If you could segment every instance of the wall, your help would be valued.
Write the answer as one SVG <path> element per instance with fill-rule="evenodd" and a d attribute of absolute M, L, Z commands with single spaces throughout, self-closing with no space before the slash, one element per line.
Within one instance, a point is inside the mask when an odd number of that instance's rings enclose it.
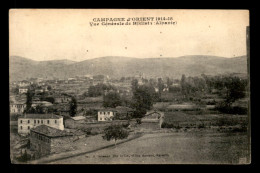
<path fill-rule="evenodd" d="M 83 131 L 88 129 L 91 128 L 91 132 L 98 133 L 104 132 L 103 131 L 104 129 L 112 124 L 121 124 L 129 122 L 126 120 L 121 120 L 109 121 L 94 123 L 83 122 L 85 123 L 75 121 L 71 119 L 67 119 L 66 121 L 65 119 L 65 128 L 74 129 L 79 129 L 83 130 Z"/>
<path fill-rule="evenodd" d="M 74 137 L 72 136 L 68 136 L 52 138 L 43 135 L 37 134 L 39 133 L 32 132 L 30 135 L 30 148 L 35 154 L 36 158 L 37 158 L 51 154 L 58 153 L 59 153 L 70 150 L 73 145 L 73 141 Z"/>
<path fill-rule="evenodd" d="M 140 128 L 148 129 L 151 130 L 155 130 L 160 129 L 160 125 L 159 122 L 143 122 L 140 124 Z"/>
<path fill-rule="evenodd" d="M 51 153 L 51 139 L 45 136 L 38 134 L 34 132 L 32 132 L 30 136 L 30 149 L 35 152 L 35 154 L 36 158 L 40 158 L 39 157 L 47 155 Z M 41 138 L 38 137 L 41 136 Z"/>
<path fill-rule="evenodd" d="M 52 138 L 51 141 L 51 154 L 56 153 L 58 153 L 71 150 L 71 148 L 73 145 L 73 141 L 74 137 L 72 136 L 63 136 L 65 137 Z"/>

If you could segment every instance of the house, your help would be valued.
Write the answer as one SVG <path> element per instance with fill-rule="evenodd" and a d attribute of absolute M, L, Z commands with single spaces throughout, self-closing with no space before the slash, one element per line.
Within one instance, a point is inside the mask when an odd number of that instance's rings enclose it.
<path fill-rule="evenodd" d="M 112 117 L 116 114 L 116 110 L 112 108 L 108 109 L 102 109 L 98 111 L 98 121 L 112 121 Z"/>
<path fill-rule="evenodd" d="M 10 106 L 10 112 L 11 114 L 18 113 L 23 113 L 26 107 L 26 104 L 17 102 L 18 103 L 11 103 Z"/>
<path fill-rule="evenodd" d="M 35 93 L 41 93 L 49 91 L 48 90 L 48 86 L 44 85 L 46 86 L 39 86 L 35 89 Z"/>
<path fill-rule="evenodd" d="M 18 84 L 19 87 L 26 87 L 30 85 L 31 83 L 29 81 L 23 80 L 24 81 L 19 81 Z"/>
<path fill-rule="evenodd" d="M 63 95 L 59 95 L 61 96 L 55 96 L 54 99 L 55 99 L 55 103 L 67 103 L 71 101 L 71 97 Z"/>
<path fill-rule="evenodd" d="M 20 94 L 27 93 L 28 92 L 28 88 L 27 88 L 21 87 L 23 88 L 19 88 L 19 92 Z"/>
<path fill-rule="evenodd" d="M 68 128 L 72 129 L 76 128 L 85 123 L 86 123 L 86 118 L 83 116 L 74 116 L 76 117 L 71 117 L 66 119 L 64 122 L 66 128 Z"/>
<path fill-rule="evenodd" d="M 71 142 L 75 139 L 74 138 L 73 134 L 64 130 L 62 130 L 45 125 L 40 125 L 30 130 L 30 150 L 34 152 L 36 157 L 37 158 L 48 155 L 50 154 L 63 152 L 68 150 L 71 149 L 73 143 Z"/>
<path fill-rule="evenodd" d="M 52 114 L 26 114 L 23 116 L 18 118 L 18 133 L 27 135 L 26 134 L 30 133 L 30 129 L 31 129 L 40 125 L 46 125 L 57 129 L 64 130 L 63 119 L 63 117 L 61 116 L 56 115 Z"/>
<path fill-rule="evenodd" d="M 160 129 L 162 124 L 164 120 L 164 114 L 163 112 L 155 111 L 154 110 L 152 111 L 147 112 L 145 116 L 141 119 L 141 126 L 147 129 L 151 129 L 155 130 L 156 129 Z"/>
<path fill-rule="evenodd" d="M 41 82 L 43 81 L 37 83 L 39 87 L 40 86 L 44 86 L 45 84 L 45 82 Z"/>

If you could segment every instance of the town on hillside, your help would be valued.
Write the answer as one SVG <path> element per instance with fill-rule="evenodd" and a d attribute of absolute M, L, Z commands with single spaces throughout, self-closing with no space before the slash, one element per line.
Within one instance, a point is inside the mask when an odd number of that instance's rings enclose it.
<path fill-rule="evenodd" d="M 250 27 L 250 17 L 249 10 L 233 10 L 151 9 L 9 9 L 9 85 L 10 163 L 15 164 L 50 164 L 100 164 L 206 164 L 247 165 L 251 164 L 251 130 Z"/>
<path fill-rule="evenodd" d="M 199 76 L 193 77 L 183 75 L 178 79 L 163 77 L 152 78 L 142 73 L 131 77 L 112 78 L 106 75 L 89 75 L 77 76 L 65 79 L 55 79 L 31 78 L 10 83 L 10 121 L 11 159 L 13 163 L 51 163 L 66 158 L 70 158 L 72 164 L 74 155 L 108 146 L 114 147 L 129 140 L 136 140 L 146 135 L 158 135 L 158 141 L 161 134 L 191 134 L 195 133 L 218 134 L 236 134 L 245 139 L 248 131 L 248 108 L 249 96 L 247 76 L 242 74 L 231 74 L 211 76 L 203 74 Z M 227 158 L 228 163 L 238 163 L 240 158 L 248 158 L 247 144 L 236 146 L 240 153 L 236 158 Z M 233 143 L 241 138 L 233 138 Z M 212 160 L 216 162 L 220 160 Z"/>

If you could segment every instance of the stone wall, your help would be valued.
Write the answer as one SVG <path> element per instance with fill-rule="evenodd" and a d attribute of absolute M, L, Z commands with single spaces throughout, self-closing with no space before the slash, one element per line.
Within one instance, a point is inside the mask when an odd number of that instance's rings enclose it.
<path fill-rule="evenodd" d="M 47 136 L 40 135 L 42 137 L 40 138 L 35 135 L 39 135 L 37 134 L 34 133 L 30 135 L 30 149 L 35 152 L 35 155 L 37 158 L 43 156 L 47 155 L 51 153 L 51 142 L 50 138 L 46 137 Z"/>
<path fill-rule="evenodd" d="M 63 136 L 65 137 L 61 137 L 53 138 L 51 140 L 51 152 L 50 152 L 51 154 L 55 153 L 59 153 L 71 150 L 72 146 L 73 146 L 73 142 L 74 138 L 73 136 Z"/>
<path fill-rule="evenodd" d="M 142 128 L 150 130 L 155 130 L 160 129 L 160 125 L 159 122 L 143 122 L 140 124 L 140 128 Z"/>

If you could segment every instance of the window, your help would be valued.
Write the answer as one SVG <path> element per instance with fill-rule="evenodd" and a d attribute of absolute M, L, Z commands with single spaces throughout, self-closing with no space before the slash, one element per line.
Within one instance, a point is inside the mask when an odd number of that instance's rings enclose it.
<path fill-rule="evenodd" d="M 30 126 L 28 126 L 28 131 L 30 128 Z"/>
<path fill-rule="evenodd" d="M 40 120 L 38 120 L 38 124 L 40 124 Z"/>
<path fill-rule="evenodd" d="M 102 118 L 99 119 L 102 120 Z"/>
<path fill-rule="evenodd" d="M 55 120 L 55 124 L 57 124 L 57 120 Z"/>
<path fill-rule="evenodd" d="M 30 120 L 28 120 L 28 125 L 30 122 Z"/>
<path fill-rule="evenodd" d="M 49 124 L 49 120 L 47 120 L 47 124 Z"/>
<path fill-rule="evenodd" d="M 22 124 L 22 120 L 20 120 L 21 125 Z"/>
<path fill-rule="evenodd" d="M 110 112 L 108 112 L 108 115 L 110 115 Z"/>
<path fill-rule="evenodd" d="M 43 124 L 43 120 L 41 120 L 41 124 Z"/>
<path fill-rule="evenodd" d="M 36 120 L 34 120 L 34 124 L 36 124 Z"/>
<path fill-rule="evenodd" d="M 22 131 L 23 127 L 23 126 L 20 127 Z"/>

